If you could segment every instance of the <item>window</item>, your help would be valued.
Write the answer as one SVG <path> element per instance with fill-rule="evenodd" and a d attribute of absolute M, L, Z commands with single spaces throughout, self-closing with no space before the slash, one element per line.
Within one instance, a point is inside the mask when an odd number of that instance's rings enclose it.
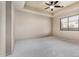
<path fill-rule="evenodd" d="M 61 21 L 61 29 L 64 30 L 68 30 L 68 19 L 66 18 L 62 18 Z"/>
<path fill-rule="evenodd" d="M 69 30 L 78 30 L 78 16 L 71 16 L 73 17 L 69 17 Z"/>
<path fill-rule="evenodd" d="M 60 30 L 66 30 L 69 31 L 67 30 L 72 31 L 78 31 L 79 29 L 79 15 L 74 15 L 76 16 L 71 16 L 63 18 L 61 18 L 60 25 Z"/>

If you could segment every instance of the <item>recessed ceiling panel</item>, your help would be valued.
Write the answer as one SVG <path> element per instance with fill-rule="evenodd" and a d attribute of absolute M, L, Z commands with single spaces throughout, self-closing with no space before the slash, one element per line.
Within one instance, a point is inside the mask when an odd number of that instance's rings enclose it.
<path fill-rule="evenodd" d="M 41 12 L 49 12 L 50 13 L 55 12 L 63 8 L 54 8 L 54 10 L 52 12 L 50 8 L 48 9 L 43 9 L 49 6 L 45 4 L 47 2 L 48 4 L 48 1 L 26 1 L 25 6 L 25 8 L 32 9 L 30 10 L 35 10 Z M 74 1 L 60 1 L 59 0 L 58 5 L 63 6 L 65 7 L 70 5 L 76 2 Z"/>

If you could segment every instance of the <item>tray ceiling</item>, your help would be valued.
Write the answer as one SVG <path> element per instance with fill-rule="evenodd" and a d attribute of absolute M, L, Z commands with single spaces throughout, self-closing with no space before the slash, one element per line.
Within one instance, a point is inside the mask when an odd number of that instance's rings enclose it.
<path fill-rule="evenodd" d="M 14 1 L 13 3 L 15 8 L 18 9 L 23 9 L 24 11 L 27 10 L 37 12 L 40 14 L 49 15 L 53 15 L 50 13 L 55 13 L 60 11 L 66 7 L 71 6 L 71 5 L 76 3 L 77 2 L 79 1 L 60 1 L 59 0 L 58 5 L 61 5 L 62 6 L 63 4 L 64 8 L 54 8 L 54 11 L 51 11 L 49 7 L 49 9 L 43 9 L 47 7 L 48 7 L 45 3 L 49 1 Z"/>
<path fill-rule="evenodd" d="M 49 12 L 50 13 L 55 12 L 61 9 L 64 9 L 62 8 L 54 8 L 54 11 L 51 11 L 49 7 L 49 9 L 43 9 L 47 7 L 48 7 L 45 3 L 49 1 L 27 1 L 26 3 L 25 1 L 25 4 L 24 8 L 37 11 L 42 12 Z M 74 1 L 60 1 L 59 0 L 58 5 L 61 5 L 62 6 L 63 4 L 64 8 L 76 2 Z"/>

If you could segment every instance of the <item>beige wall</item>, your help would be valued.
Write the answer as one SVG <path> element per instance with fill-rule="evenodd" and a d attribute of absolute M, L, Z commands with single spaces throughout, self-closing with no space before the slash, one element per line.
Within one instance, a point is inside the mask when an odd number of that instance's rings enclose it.
<path fill-rule="evenodd" d="M 6 16 L 5 11 L 6 13 L 5 9 L 6 11 L 5 6 L 5 2 L 0 1 L 0 56 L 5 56 L 6 52 L 5 54 L 6 50 L 5 51 L 6 47 L 5 44 L 6 40 L 5 42 L 6 37 L 5 33 L 6 35 L 6 29 L 5 31 L 6 25 L 6 17 L 5 19 Z"/>
<path fill-rule="evenodd" d="M 17 40 L 31 38 L 40 37 L 48 35 L 50 32 L 51 27 L 50 24 L 50 18 L 45 16 L 40 15 L 31 13 L 30 12 L 26 12 L 18 10 L 15 10 L 15 20 L 14 21 L 15 25 L 14 23 L 15 27 L 15 39 Z"/>
<path fill-rule="evenodd" d="M 71 6 L 71 7 L 66 8 L 60 12 L 56 13 L 53 20 L 53 25 L 52 23 L 53 27 L 53 35 L 59 37 L 64 38 L 69 40 L 70 38 L 70 41 L 77 41 L 78 40 L 79 42 L 79 31 L 60 31 L 60 18 L 62 17 L 69 16 L 77 14 L 79 14 L 79 2 L 77 3 L 76 4 Z"/>

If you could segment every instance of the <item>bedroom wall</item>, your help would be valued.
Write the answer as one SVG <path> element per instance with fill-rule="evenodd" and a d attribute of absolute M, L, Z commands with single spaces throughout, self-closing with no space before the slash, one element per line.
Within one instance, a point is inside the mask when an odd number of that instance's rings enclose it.
<path fill-rule="evenodd" d="M 14 24 L 15 22 L 14 26 L 15 24 L 15 32 L 14 30 L 15 34 L 15 39 L 18 40 L 22 39 L 33 38 L 45 36 L 49 34 L 51 29 L 50 22 L 50 18 L 45 16 L 40 15 L 31 13 L 30 12 L 26 12 L 18 10 L 15 10 L 15 17 L 14 15 L 15 19 Z"/>
<path fill-rule="evenodd" d="M 62 10 L 61 11 L 56 13 L 54 16 L 53 21 L 53 25 L 52 23 L 53 27 L 53 35 L 59 37 L 67 39 L 71 41 L 74 41 L 79 42 L 79 31 L 60 31 L 60 18 L 63 17 L 72 15 L 79 14 L 79 2 L 75 4 Z"/>
<path fill-rule="evenodd" d="M 6 54 L 6 48 L 5 44 L 6 40 L 5 42 L 6 36 L 6 29 L 5 31 L 6 25 L 5 26 L 6 23 L 6 17 L 5 19 L 6 15 L 5 13 L 6 13 L 5 9 L 6 11 L 5 6 L 5 1 L 3 2 L 4 1 L 0 1 L 0 56 L 5 56 Z"/>

